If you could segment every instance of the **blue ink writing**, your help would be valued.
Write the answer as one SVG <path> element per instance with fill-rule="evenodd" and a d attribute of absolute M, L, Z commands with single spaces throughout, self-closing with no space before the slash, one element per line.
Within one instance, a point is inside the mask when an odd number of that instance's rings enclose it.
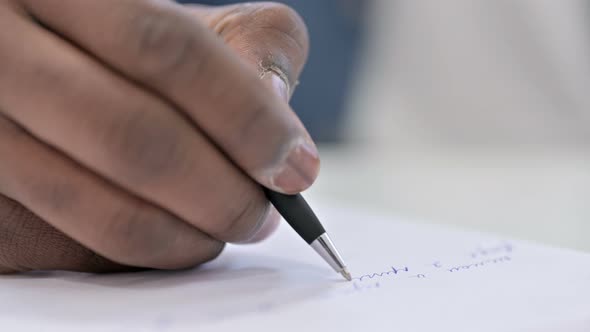
<path fill-rule="evenodd" d="M 452 267 L 447 270 L 452 273 L 457 272 L 462 270 L 466 270 L 473 269 L 485 266 L 485 265 L 503 263 L 511 260 L 511 256 L 504 256 L 496 258 L 485 260 L 470 264 Z"/>
<path fill-rule="evenodd" d="M 395 267 L 391 267 L 390 270 L 378 273 L 375 273 L 363 275 L 357 278 L 353 278 L 363 282 L 363 279 L 368 279 L 379 278 L 391 275 L 396 275 L 401 272 L 409 272 L 409 268 L 405 267 L 400 269 L 396 269 Z"/>

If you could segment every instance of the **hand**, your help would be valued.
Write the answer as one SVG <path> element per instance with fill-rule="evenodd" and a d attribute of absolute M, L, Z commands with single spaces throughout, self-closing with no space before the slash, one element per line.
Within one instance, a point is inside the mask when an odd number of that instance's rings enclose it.
<path fill-rule="evenodd" d="M 226 242 L 252 242 L 266 237 L 279 220 L 262 193 L 261 185 L 286 193 L 296 193 L 310 186 L 318 174 L 319 161 L 314 143 L 286 102 L 308 54 L 307 32 L 300 18 L 286 6 L 267 3 L 212 8 L 200 6 L 185 7 L 166 0 L 0 0 L 0 220 L 0 272 L 52 269 L 99 272 L 146 268 L 173 269 L 193 266 L 217 257 Z"/>

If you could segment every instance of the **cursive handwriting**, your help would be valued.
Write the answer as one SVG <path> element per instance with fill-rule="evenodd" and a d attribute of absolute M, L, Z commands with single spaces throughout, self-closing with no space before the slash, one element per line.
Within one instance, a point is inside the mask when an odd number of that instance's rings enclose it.
<path fill-rule="evenodd" d="M 462 271 L 480 268 L 491 265 L 509 262 L 512 260 L 512 256 L 514 249 L 510 243 L 503 243 L 498 245 L 485 248 L 481 247 L 471 252 L 468 256 L 472 259 L 477 259 L 476 261 L 465 264 L 457 265 L 448 265 L 444 264 L 439 261 L 434 261 L 434 263 L 426 264 L 427 268 L 415 269 L 410 273 L 410 268 L 406 266 L 402 268 L 397 268 L 392 266 L 386 271 L 371 273 L 352 278 L 360 283 L 365 280 L 378 279 L 389 277 L 394 278 L 402 274 L 408 273 L 407 278 L 425 279 L 429 275 L 435 273 L 456 273 Z"/>
<path fill-rule="evenodd" d="M 490 259 L 489 259 L 474 263 L 470 264 L 452 267 L 447 270 L 447 271 L 452 273 L 455 272 L 482 267 L 486 265 L 506 262 L 511 260 L 511 256 L 504 256 L 496 258 Z"/>
<path fill-rule="evenodd" d="M 409 268 L 405 267 L 400 269 L 396 269 L 395 267 L 390 267 L 390 270 L 389 270 L 382 272 L 375 273 L 363 275 L 359 277 L 353 278 L 354 279 L 361 281 L 364 279 L 368 279 L 379 278 L 391 275 L 396 275 L 401 272 L 409 272 Z"/>

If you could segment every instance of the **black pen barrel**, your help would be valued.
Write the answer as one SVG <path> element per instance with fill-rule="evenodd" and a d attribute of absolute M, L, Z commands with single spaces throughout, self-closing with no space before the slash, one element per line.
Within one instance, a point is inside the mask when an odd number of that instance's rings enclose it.
<path fill-rule="evenodd" d="M 269 200 L 283 217 L 298 234 L 309 244 L 310 244 L 320 236 L 325 233 L 325 230 L 316 216 L 301 194 L 292 195 L 288 195 L 276 192 L 264 187 L 265 194 Z"/>

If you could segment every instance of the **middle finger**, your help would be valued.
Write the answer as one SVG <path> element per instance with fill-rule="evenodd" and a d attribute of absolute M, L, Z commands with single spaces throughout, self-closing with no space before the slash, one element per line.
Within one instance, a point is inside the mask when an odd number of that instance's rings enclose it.
<path fill-rule="evenodd" d="M 268 204 L 260 188 L 219 152 L 198 129 L 193 126 L 171 106 L 131 82 L 124 79 L 61 39 L 22 17 L 6 15 L 0 19 L 11 25 L 11 30 L 0 29 L 0 61 L 4 64 L 0 82 L 0 108 L 11 118 L 37 137 L 55 147 L 75 160 L 129 191 L 173 213 L 219 240 L 233 242 L 246 240 L 256 233 L 268 208 Z"/>

